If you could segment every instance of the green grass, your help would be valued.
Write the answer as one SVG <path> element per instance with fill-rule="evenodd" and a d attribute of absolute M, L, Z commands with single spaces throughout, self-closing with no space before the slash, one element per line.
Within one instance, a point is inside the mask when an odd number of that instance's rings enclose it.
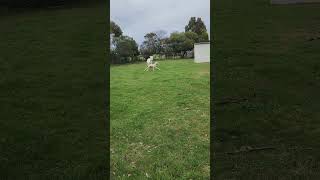
<path fill-rule="evenodd" d="M 320 120 L 320 96 L 319 92 L 320 86 L 320 38 L 309 42 L 310 38 L 320 37 L 320 4 L 291 5 L 275 6 L 269 5 L 269 0 L 234 1 L 230 0 L 219 0 L 214 2 L 213 17 L 213 30 L 215 39 L 214 52 L 214 87 L 213 103 L 217 103 L 229 98 L 239 99 L 246 97 L 247 101 L 214 106 L 215 116 L 215 127 L 213 135 L 215 179 L 270 179 L 274 178 L 287 179 L 298 177 L 305 179 L 318 179 L 320 170 L 319 162 L 320 158 Z M 265 146 L 272 146 L 276 149 L 228 155 L 224 152 L 239 150 L 242 146 L 260 147 Z"/>
<path fill-rule="evenodd" d="M 145 63 L 115 66 L 111 66 L 110 95 L 111 131 L 111 177 L 125 180 L 129 176 L 133 179 L 144 179 L 148 176 L 152 179 L 208 179 L 210 170 L 209 163 L 209 152 L 210 96 L 209 63 L 196 64 L 191 60 L 167 60 L 160 61 L 159 70 L 147 72 L 143 71 L 145 67 Z"/>
<path fill-rule="evenodd" d="M 106 88 L 105 47 L 106 9 L 105 4 L 98 4 L 90 6 L 63 9 L 27 11 L 0 17 L 0 131 L 0 179 L 91 179 L 105 179 L 108 172 L 107 167 L 107 145 L 106 114 L 107 110 L 106 103 Z"/>

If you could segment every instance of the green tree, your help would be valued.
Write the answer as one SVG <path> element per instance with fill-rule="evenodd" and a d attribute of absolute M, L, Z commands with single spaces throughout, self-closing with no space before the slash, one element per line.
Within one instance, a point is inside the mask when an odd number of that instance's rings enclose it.
<path fill-rule="evenodd" d="M 138 46 L 136 42 L 132 37 L 126 36 L 122 36 L 118 37 L 115 37 L 114 40 L 114 47 L 115 45 L 114 51 L 113 49 L 111 53 L 112 59 L 112 63 L 127 63 L 136 60 L 136 56 L 139 55 Z"/>
<path fill-rule="evenodd" d="M 206 27 L 204 23 L 201 18 L 191 17 L 188 23 L 189 24 L 185 26 L 185 32 L 193 32 L 197 34 L 198 36 L 198 37 L 195 42 L 208 41 L 209 39 Z"/>
<path fill-rule="evenodd" d="M 195 32 L 196 22 L 196 17 L 191 17 L 188 23 L 189 24 L 185 26 L 185 32 L 192 31 L 190 32 Z"/>
<path fill-rule="evenodd" d="M 192 50 L 196 39 L 197 39 L 197 35 L 195 33 L 191 32 L 186 33 L 182 32 L 172 32 L 167 42 L 168 46 L 168 49 L 171 50 L 174 55 L 178 55 L 179 54 L 183 56 L 185 56 L 187 52 Z"/>
<path fill-rule="evenodd" d="M 186 37 L 194 42 L 199 42 L 199 37 L 200 39 L 199 35 L 194 32 L 190 31 L 186 31 L 188 32 L 185 32 L 185 35 Z"/>
<path fill-rule="evenodd" d="M 161 40 L 156 33 L 152 32 L 151 33 L 147 33 L 144 37 L 145 39 L 141 45 L 140 47 L 140 51 L 142 55 L 146 58 L 154 54 L 161 53 L 162 51 L 162 47 Z"/>
<path fill-rule="evenodd" d="M 207 32 L 203 32 L 203 33 L 199 35 L 197 43 L 198 42 L 204 42 L 209 40 L 209 37 Z"/>
<path fill-rule="evenodd" d="M 166 57 L 169 57 L 174 55 L 174 52 L 172 47 L 171 46 L 170 41 L 170 37 L 166 37 L 168 38 L 164 38 L 162 41 L 163 43 L 163 55 L 164 53 Z"/>
<path fill-rule="evenodd" d="M 119 25 L 118 25 L 113 21 L 111 21 L 110 24 L 110 34 L 114 34 L 115 37 L 120 37 L 123 33 Z"/>

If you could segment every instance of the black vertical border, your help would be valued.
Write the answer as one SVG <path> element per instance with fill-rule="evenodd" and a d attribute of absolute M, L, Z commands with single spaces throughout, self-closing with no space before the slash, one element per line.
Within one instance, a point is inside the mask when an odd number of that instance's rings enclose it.
<path fill-rule="evenodd" d="M 110 47 L 109 48 L 110 42 L 110 17 L 110 0 L 107 0 L 106 3 L 106 28 L 104 32 L 105 32 L 105 57 L 106 57 L 105 61 L 106 77 L 105 81 L 106 93 L 105 102 L 106 100 L 106 119 L 107 143 L 106 142 L 107 146 L 106 149 L 107 163 L 106 168 L 107 166 L 107 179 L 110 179 L 110 171 L 111 173 L 110 164 L 110 51 L 109 53 Z"/>
<path fill-rule="evenodd" d="M 214 37 L 214 14 L 214 7 L 213 0 L 210 0 L 210 179 L 214 179 L 214 164 L 215 166 L 214 159 L 214 148 L 213 144 L 214 140 L 215 124 L 216 118 L 214 108 L 214 95 L 215 93 L 214 88 L 216 83 L 215 82 L 216 73 L 214 63 L 215 62 L 214 55 L 214 42 L 215 44 Z"/>

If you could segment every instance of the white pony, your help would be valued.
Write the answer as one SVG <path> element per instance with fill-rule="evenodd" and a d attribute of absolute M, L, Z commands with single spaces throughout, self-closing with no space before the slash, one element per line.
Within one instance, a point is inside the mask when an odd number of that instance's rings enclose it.
<path fill-rule="evenodd" d="M 154 72 L 154 68 L 161 70 L 157 67 L 158 63 L 158 62 L 153 63 L 153 56 L 150 56 L 147 60 L 147 66 L 144 71 L 148 70 L 148 72 L 150 68 L 152 68 Z"/>
<path fill-rule="evenodd" d="M 147 64 L 152 64 L 153 62 L 153 56 L 150 56 L 147 60 Z"/>
<path fill-rule="evenodd" d="M 157 67 L 158 63 L 159 62 L 156 62 L 152 64 L 149 64 L 145 70 L 149 71 L 150 68 L 154 69 L 153 70 L 153 72 L 155 68 L 159 70 L 161 69 Z"/>

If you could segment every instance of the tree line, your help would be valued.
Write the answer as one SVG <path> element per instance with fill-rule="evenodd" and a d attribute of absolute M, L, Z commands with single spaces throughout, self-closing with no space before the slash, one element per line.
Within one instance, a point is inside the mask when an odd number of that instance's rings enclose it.
<path fill-rule="evenodd" d="M 205 42 L 209 41 L 208 33 L 205 25 L 201 18 L 191 17 L 188 23 L 185 27 L 185 32 L 172 32 L 168 37 L 166 31 L 162 30 L 157 31 L 148 33 L 144 36 L 144 40 L 139 47 L 135 40 L 131 37 L 124 35 L 119 25 L 112 21 L 110 23 L 110 47 L 111 63 L 115 64 L 132 63 L 130 62 L 142 61 L 149 57 L 149 56 L 154 55 L 158 58 L 162 58 L 193 57 L 193 49 L 194 43 L 201 42 Z"/>

